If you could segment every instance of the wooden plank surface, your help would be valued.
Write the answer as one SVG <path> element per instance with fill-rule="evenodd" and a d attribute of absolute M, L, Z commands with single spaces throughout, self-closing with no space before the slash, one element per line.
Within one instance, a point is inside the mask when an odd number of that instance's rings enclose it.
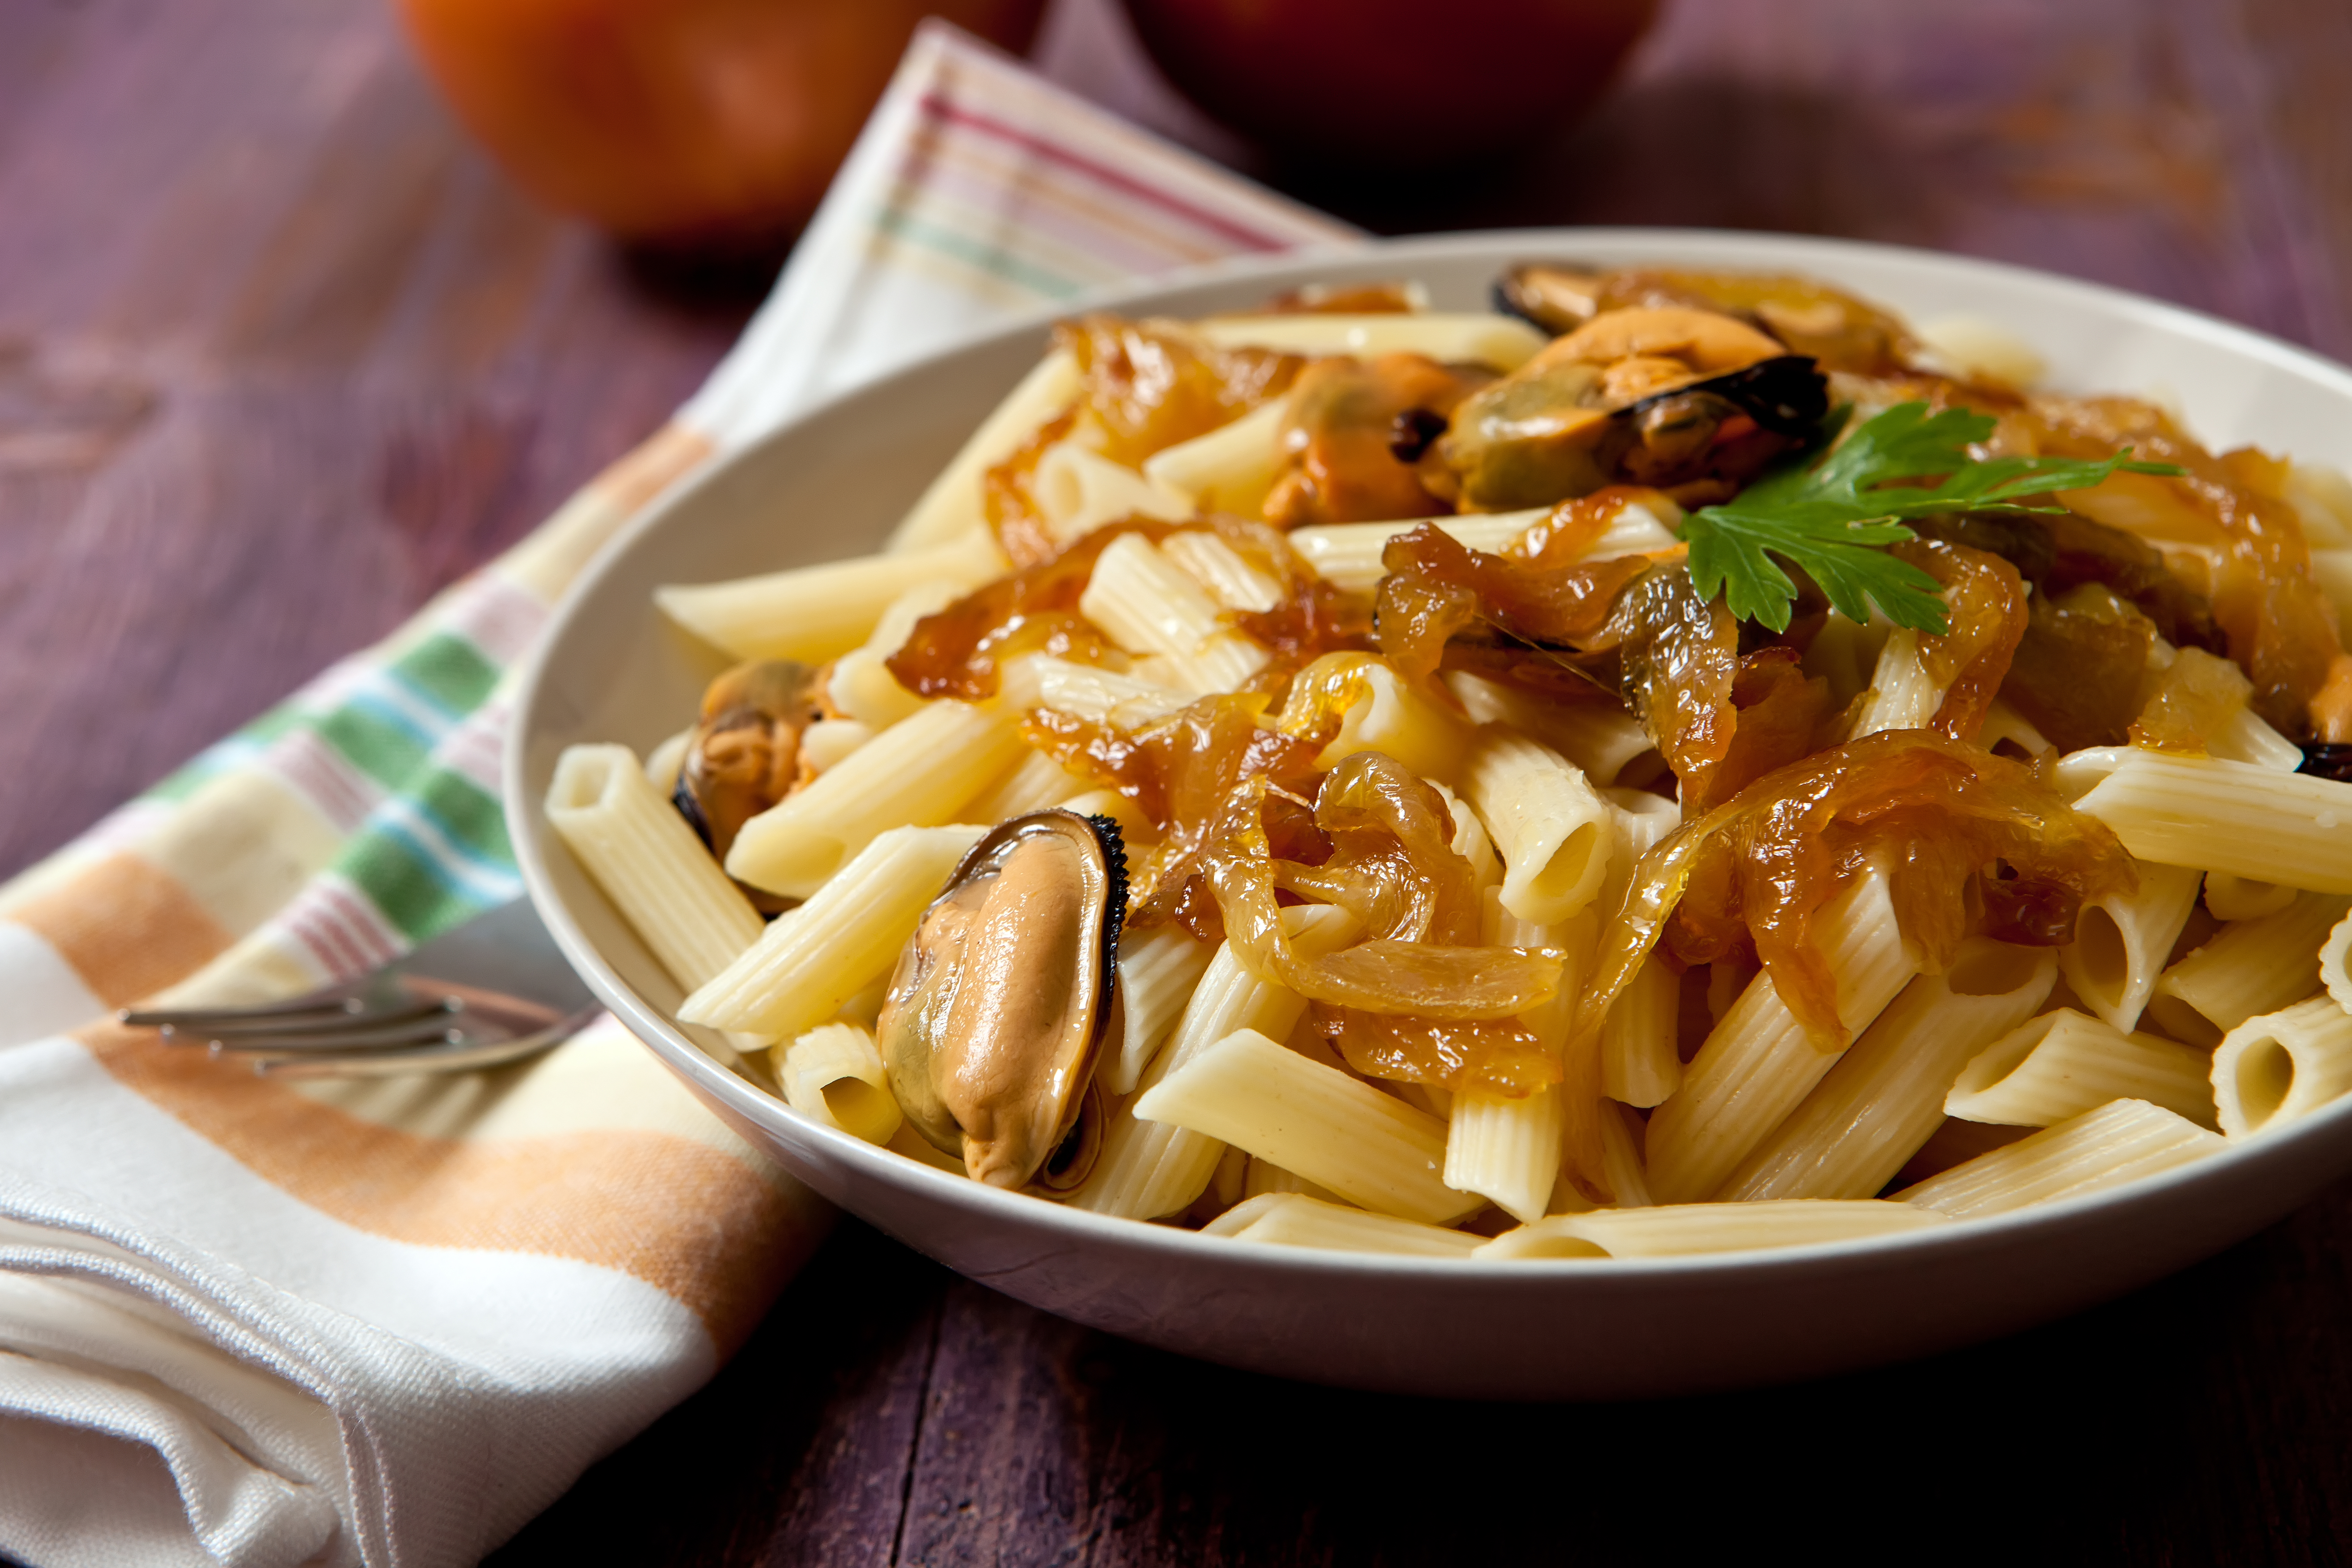
<path fill-rule="evenodd" d="M 447 123 L 374 0 L 17 0 L 0 10 L 0 875 L 38 856 L 520 533 L 586 475 L 655 426 L 723 349 L 751 300 L 705 280 L 656 285 L 583 232 L 523 202 Z M 2341 1188 L 2250 1244 L 2126 1300 L 1982 1350 L 1798 1389 L 1622 1407 L 1497 1407 L 1388 1399 L 1293 1385 L 1184 1362 L 1074 1328 L 964 1283 L 856 1225 L 845 1226 L 717 1381 L 601 1467 L 498 1556 L 499 1563 L 1436 1563 L 1747 1555 L 1766 1542 L 1818 1555 L 2014 1555 L 2136 1563 L 2340 1562 L 2352 1537 L 2352 1188 Z M 1795 229 L 1933 245 L 2119 282 L 2352 358 L 2352 9 L 2338 0 L 1675 0 L 1618 94 L 1575 133 L 1468 177 L 1340 184 L 1268 170 L 1301 193 L 1384 230 L 1518 223 L 1650 222 Z M 1145 121 L 1222 146 L 1137 63 L 1104 0 L 1065 5 L 1042 48 L 1055 75 Z"/>

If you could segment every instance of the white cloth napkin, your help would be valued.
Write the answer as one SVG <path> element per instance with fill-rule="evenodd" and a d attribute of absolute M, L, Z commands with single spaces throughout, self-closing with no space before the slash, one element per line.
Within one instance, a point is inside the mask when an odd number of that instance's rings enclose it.
<path fill-rule="evenodd" d="M 761 435 L 802 406 L 964 331 L 1127 279 L 1240 252 L 1346 243 L 1351 233 L 1123 124 L 941 25 L 926 25 L 775 291 L 734 352 L 668 426 L 583 489 L 530 539 L 47 862 L 0 889 L 0 1552 L 44 1568 L 155 1563 L 433 1565 L 472 1563 L 715 1370 L 823 1233 L 824 1207 L 733 1137 L 609 1019 L 536 1063 L 486 1075 L 298 1086 L 265 1080 L 97 1019 L 144 997 L 253 999 L 291 994 L 374 964 L 518 890 L 495 805 L 506 678 L 566 584 L 604 539 L 667 485 Z"/>

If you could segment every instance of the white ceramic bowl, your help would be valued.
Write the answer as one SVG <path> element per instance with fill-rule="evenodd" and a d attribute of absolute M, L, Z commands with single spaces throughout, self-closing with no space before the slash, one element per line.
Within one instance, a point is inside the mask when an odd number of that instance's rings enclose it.
<path fill-rule="evenodd" d="M 541 805 L 559 752 L 572 742 L 621 741 L 644 751 L 682 724 L 720 659 L 667 625 L 650 600 L 656 584 L 710 580 L 869 552 L 976 423 L 1041 353 L 1042 320 L 989 335 L 819 408 L 677 494 L 608 550 L 563 603 L 524 685 L 506 769 L 507 816 L 530 895 L 576 966 L 610 1007 L 716 1112 L 824 1196 L 962 1273 L 1033 1305 L 1116 1333 L 1235 1366 L 1326 1383 L 1440 1395 L 1538 1398 L 1656 1395 L 1797 1378 L 1909 1357 L 1999 1335 L 2116 1295 L 2216 1251 L 2269 1224 L 2352 1166 L 2352 1100 L 2218 1157 L 2112 1193 L 1895 1238 L 1685 1260 L 1474 1264 L 1302 1251 L 1100 1217 L 950 1176 L 810 1123 L 705 1057 L 667 1017 L 679 995 L 550 832 Z M 1380 245 L 1334 259 L 1258 261 L 1202 270 L 1107 301 L 1114 310 L 1185 315 L 1245 307 L 1279 289 L 1317 279 L 1423 279 L 1439 309 L 1479 309 L 1505 264 L 1546 257 L 1797 271 L 1827 279 L 1921 321 L 1963 312 L 2004 324 L 2038 347 L 2063 388 L 2162 393 L 2216 447 L 2251 441 L 2309 459 L 2352 465 L 2352 372 L 2245 330 L 2108 289 L 1959 258 L 1821 239 L 1683 231 L 1560 230 L 1427 238 Z"/>

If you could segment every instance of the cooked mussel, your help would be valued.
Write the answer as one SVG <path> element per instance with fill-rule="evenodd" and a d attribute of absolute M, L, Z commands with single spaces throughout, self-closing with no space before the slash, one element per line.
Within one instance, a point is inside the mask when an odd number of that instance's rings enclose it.
<path fill-rule="evenodd" d="M 1470 508 L 1493 510 L 1547 505 L 1622 481 L 1675 490 L 1690 486 L 1695 502 L 1722 499 L 1816 427 L 1829 405 L 1825 380 L 1811 359 L 1787 353 L 1774 338 L 1727 315 L 1685 306 L 1606 310 L 1555 342 L 1515 373 L 1468 395 L 1454 410 L 1448 429 L 1423 458 L 1425 482 Z"/>
<path fill-rule="evenodd" d="M 800 732 L 818 716 L 815 705 L 818 671 L 792 660 L 759 660 L 740 664 L 720 674 L 706 689 L 699 718 L 682 762 L 673 796 L 675 805 L 722 863 L 744 821 L 781 801 L 798 781 Z"/>
<path fill-rule="evenodd" d="M 1633 307 L 1690 306 L 1729 316 L 1769 332 L 1790 353 L 1814 358 L 1824 370 L 1887 374 L 1913 363 L 1917 350 L 1899 319 L 1850 294 L 1806 278 L 1768 273 L 1714 272 L 1651 268 L 1601 268 L 1572 262 L 1538 262 L 1514 267 L 1498 278 L 1492 291 L 1496 307 L 1555 335 L 1573 331 L 1600 314 Z"/>
<path fill-rule="evenodd" d="M 1091 1085 L 1096 1063 L 1118 1012 L 1116 960 L 1128 895 L 1125 855 L 1119 829 L 1108 818 L 1051 808 L 1008 819 L 973 846 L 924 915 L 898 961 L 877 1024 L 877 1041 L 893 1089 L 912 1125 L 935 1146 L 961 1155 L 971 1177 L 999 1187 L 1068 1190 L 1086 1179 L 1099 1144 L 1103 1111 Z"/>

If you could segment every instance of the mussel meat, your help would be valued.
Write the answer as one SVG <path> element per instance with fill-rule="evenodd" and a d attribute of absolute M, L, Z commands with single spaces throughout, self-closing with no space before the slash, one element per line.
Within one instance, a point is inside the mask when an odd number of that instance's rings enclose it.
<path fill-rule="evenodd" d="M 817 670 L 789 660 L 759 660 L 737 665 L 715 679 L 706 689 L 698 723 L 686 752 L 673 795 L 674 804 L 722 865 L 742 824 L 787 795 L 799 778 L 799 742 L 802 731 L 819 715 L 816 706 Z"/>
<path fill-rule="evenodd" d="M 1099 1144 L 1103 1107 L 1092 1083 L 1096 1062 L 1119 1013 L 1116 960 L 1127 900 L 1126 860 L 1119 829 L 1108 818 L 1051 808 L 1007 819 L 972 847 L 926 912 L 898 961 L 877 1024 L 877 1038 L 895 1092 L 911 1124 L 934 1145 L 961 1156 L 971 1177 L 999 1187 L 1066 1191 L 1086 1179 Z"/>
<path fill-rule="evenodd" d="M 1454 411 L 1448 430 L 1423 458 L 1424 483 L 1471 509 L 1502 510 L 1549 505 L 1620 481 L 1673 490 L 1690 486 L 1696 504 L 1724 498 L 1815 428 L 1829 406 L 1826 383 L 1812 360 L 1787 353 L 1774 338 L 1727 315 L 1685 306 L 1605 310 L 1549 346 L 1517 372 L 1467 395 Z"/>
<path fill-rule="evenodd" d="M 1858 298 L 1810 279 L 1780 274 L 1696 271 L 1647 268 L 1606 268 L 1570 262 L 1525 263 L 1505 272 L 1493 288 L 1496 307 L 1555 335 L 1573 331 L 1601 313 L 1633 307 L 1691 306 L 1727 315 L 1769 332 L 1790 353 L 1814 358 L 1825 370 L 1888 374 L 1916 364 L 1917 348 L 1900 320 Z"/>

